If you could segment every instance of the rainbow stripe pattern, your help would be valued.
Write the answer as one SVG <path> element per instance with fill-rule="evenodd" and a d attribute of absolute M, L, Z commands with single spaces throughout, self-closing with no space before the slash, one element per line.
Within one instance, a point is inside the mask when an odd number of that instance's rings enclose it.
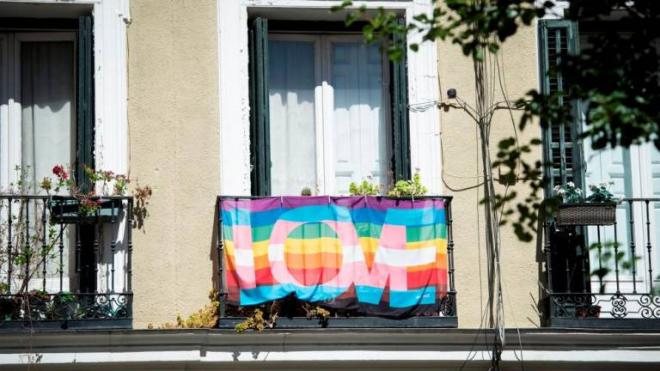
<path fill-rule="evenodd" d="M 224 279 L 230 303 L 242 306 L 254 305 L 294 295 L 300 300 L 308 302 L 320 302 L 330 307 L 353 309 L 369 314 L 401 316 L 425 313 L 438 308 L 447 291 L 447 240 L 446 201 L 441 198 L 427 198 L 419 200 L 398 200 L 379 197 L 337 197 L 319 196 L 313 197 L 287 196 L 254 199 L 246 198 L 223 198 L 219 204 L 224 251 L 225 273 Z"/>

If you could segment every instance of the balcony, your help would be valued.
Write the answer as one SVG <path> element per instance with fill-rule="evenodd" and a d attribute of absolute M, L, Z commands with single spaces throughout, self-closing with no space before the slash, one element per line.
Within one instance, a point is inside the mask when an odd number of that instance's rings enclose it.
<path fill-rule="evenodd" d="M 559 226 L 552 221 L 546 222 L 544 254 L 546 281 L 546 324 L 553 327 L 629 329 L 660 329 L 660 277 L 657 271 L 660 261 L 657 245 L 660 239 L 660 198 L 627 198 L 617 205 L 614 225 L 591 225 Z"/>
<path fill-rule="evenodd" d="M 218 215 L 217 256 L 217 279 L 220 289 L 220 328 L 233 328 L 260 309 L 267 324 L 279 328 L 297 328 L 424 327 L 457 327 L 451 209 L 451 197 L 430 197 L 399 199 L 365 196 L 338 197 L 320 196 L 283 196 L 269 197 L 219 196 L 216 205 Z"/>
<path fill-rule="evenodd" d="M 29 328 L 44 329 L 88 328 L 131 328 L 132 302 L 131 280 L 132 228 L 133 200 L 129 197 L 96 197 L 91 199 L 98 206 L 85 210 L 80 200 L 69 197 L 24 195 L 0 195 L 0 330 Z"/>

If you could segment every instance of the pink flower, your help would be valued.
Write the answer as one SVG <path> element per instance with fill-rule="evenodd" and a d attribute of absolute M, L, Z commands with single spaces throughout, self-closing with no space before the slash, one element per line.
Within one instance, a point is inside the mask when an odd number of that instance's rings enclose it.
<path fill-rule="evenodd" d="M 69 176 L 64 167 L 60 165 L 57 165 L 53 167 L 52 171 L 54 175 L 55 175 L 62 180 L 67 180 Z"/>

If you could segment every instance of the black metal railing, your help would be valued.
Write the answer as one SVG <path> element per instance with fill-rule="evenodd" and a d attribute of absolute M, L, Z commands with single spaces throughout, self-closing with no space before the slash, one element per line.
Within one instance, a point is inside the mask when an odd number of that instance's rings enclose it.
<path fill-rule="evenodd" d="M 452 219 L 451 196 L 423 196 L 410 198 L 396 198 L 402 201 L 411 201 L 429 199 L 439 199 L 444 200 L 446 213 L 447 249 L 447 292 L 442 298 L 437 312 L 405 318 L 391 318 L 349 314 L 345 312 L 333 312 L 330 317 L 319 321 L 310 320 L 309 313 L 300 308 L 305 305 L 295 298 L 288 297 L 268 305 L 289 309 L 283 313 L 279 312 L 276 327 L 281 328 L 315 328 L 322 327 L 345 328 L 358 328 L 381 327 L 389 328 L 412 327 L 430 327 L 445 328 L 458 326 L 457 313 L 457 292 L 455 286 L 454 244 Z M 227 304 L 226 268 L 222 213 L 220 207 L 222 200 L 256 199 L 266 198 L 259 196 L 218 196 L 215 207 L 217 217 L 216 256 L 216 280 L 219 297 L 219 328 L 233 328 L 246 319 L 251 310 L 251 307 L 240 307 Z"/>
<path fill-rule="evenodd" d="M 657 270 L 660 258 L 657 246 L 660 241 L 660 198 L 625 198 L 617 205 L 615 222 L 611 225 L 589 226 L 559 226 L 552 220 L 546 221 L 544 247 L 546 281 L 544 289 L 547 298 L 546 307 L 546 324 L 555 327 L 649 328 L 660 328 L 660 274 Z"/>
<path fill-rule="evenodd" d="M 133 201 L 131 197 L 108 196 L 81 200 L 71 197 L 6 194 L 0 196 L 0 329 L 33 328 L 131 328 L 132 298 L 131 278 Z"/>

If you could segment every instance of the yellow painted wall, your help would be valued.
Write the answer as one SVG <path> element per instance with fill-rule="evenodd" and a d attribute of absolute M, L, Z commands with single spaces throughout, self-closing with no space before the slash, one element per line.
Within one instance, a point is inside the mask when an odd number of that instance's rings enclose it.
<path fill-rule="evenodd" d="M 440 113 L 444 159 L 443 175 L 446 182 L 445 193 L 454 194 L 453 219 L 455 246 L 456 279 L 459 327 L 480 327 L 487 302 L 486 250 L 484 241 L 483 206 L 478 204 L 483 194 L 481 187 L 465 190 L 460 189 L 474 186 L 480 183 L 482 179 L 480 148 L 474 123 L 463 111 L 452 110 Z M 501 265 L 506 327 L 529 327 L 538 326 L 539 316 L 536 311 L 538 295 L 538 266 L 536 260 L 537 248 L 536 243 L 523 243 L 516 238 L 511 228 L 504 227 L 502 231 Z M 495 77 L 495 101 L 503 101 L 503 96 L 495 70 L 500 69 L 504 90 L 508 98 L 514 101 L 530 90 L 538 87 L 538 73 L 536 27 L 523 27 L 518 33 L 504 44 L 500 54 L 499 67 L 489 62 Z M 475 82 L 472 62 L 454 45 L 442 42 L 438 44 L 438 60 L 440 80 L 443 98 L 448 88 L 455 88 L 461 98 L 474 106 L 475 98 Z M 499 111 L 493 119 L 491 137 L 493 157 L 496 152 L 498 141 L 503 138 L 514 136 L 513 124 L 508 111 Z M 534 137 L 541 137 L 537 126 L 527 129 L 519 138 L 521 144 Z M 541 153 L 539 148 L 527 158 L 531 161 L 541 159 Z M 518 194 L 524 195 L 528 190 L 528 186 L 520 185 L 515 187 Z M 514 121 L 516 125 L 520 116 L 514 113 Z M 496 192 L 503 192 L 503 188 L 499 187 Z"/>
<path fill-rule="evenodd" d="M 214 201 L 219 189 L 218 81 L 216 7 L 216 0 L 130 0 L 132 23 L 128 26 L 129 75 L 130 176 L 141 185 L 150 185 L 154 191 L 144 229 L 134 232 L 133 276 L 134 296 L 134 328 L 144 328 L 149 323 L 157 324 L 175 320 L 177 314 L 190 314 L 208 302 L 207 294 L 212 287 L 212 260 L 214 224 Z"/>

